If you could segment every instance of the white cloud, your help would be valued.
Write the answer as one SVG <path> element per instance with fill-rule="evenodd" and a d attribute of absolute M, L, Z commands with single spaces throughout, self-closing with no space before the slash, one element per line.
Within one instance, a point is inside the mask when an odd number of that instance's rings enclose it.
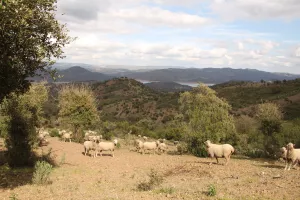
<path fill-rule="evenodd" d="M 272 19 L 277 18 L 290 20 L 296 18 L 300 17 L 300 0 L 215 0 L 211 5 L 212 10 L 217 14 L 228 20 L 243 19 Z"/>

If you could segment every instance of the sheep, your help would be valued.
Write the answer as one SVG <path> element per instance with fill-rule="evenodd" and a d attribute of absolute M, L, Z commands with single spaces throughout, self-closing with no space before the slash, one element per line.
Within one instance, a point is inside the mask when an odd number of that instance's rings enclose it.
<path fill-rule="evenodd" d="M 176 145 L 180 142 L 178 141 L 175 141 L 173 142 L 175 146 Z"/>
<path fill-rule="evenodd" d="M 234 148 L 229 144 L 224 144 L 218 145 L 220 144 L 214 144 L 209 140 L 208 140 L 204 142 L 207 148 L 208 149 L 206 149 L 208 153 L 211 158 L 215 157 L 217 161 L 217 165 L 219 163 L 218 158 L 223 157 L 226 159 L 225 165 L 227 165 L 230 159 L 231 154 L 234 153 Z M 210 165 L 212 164 L 211 162 Z"/>
<path fill-rule="evenodd" d="M 163 153 L 168 149 L 168 146 L 164 143 L 159 143 L 158 146 L 158 150 Z"/>
<path fill-rule="evenodd" d="M 143 136 L 139 135 L 137 136 L 140 138 Z"/>
<path fill-rule="evenodd" d="M 295 149 L 294 147 L 296 146 L 292 143 L 288 143 L 286 147 L 287 151 L 286 156 L 286 165 L 284 169 L 285 170 L 290 170 L 291 166 L 295 167 L 300 161 L 300 149 Z"/>
<path fill-rule="evenodd" d="M 68 142 L 71 142 L 72 134 L 72 132 L 67 132 L 62 135 L 62 139 L 63 139 L 65 143 L 67 139 L 68 140 L 70 141 Z"/>
<path fill-rule="evenodd" d="M 287 151 L 286 147 L 282 147 L 281 149 L 280 147 L 280 151 L 281 153 L 280 158 L 283 158 L 281 159 L 286 160 Z"/>
<path fill-rule="evenodd" d="M 86 157 L 87 152 L 88 154 L 90 150 L 94 150 L 94 152 L 93 157 L 97 157 L 97 152 L 98 146 L 96 142 L 94 141 L 85 141 L 83 145 L 84 145 L 84 152 Z"/>
<path fill-rule="evenodd" d="M 155 152 L 158 146 L 159 142 L 157 141 L 155 142 L 144 142 L 143 145 L 143 149 L 142 147 L 143 151 L 143 155 L 145 151 L 146 150 L 153 150 L 153 154 L 155 154 Z"/>
<path fill-rule="evenodd" d="M 143 147 L 143 142 L 141 140 L 137 139 L 135 141 L 135 146 L 137 151 L 139 152 Z"/>
<path fill-rule="evenodd" d="M 142 137 L 146 142 L 148 139 L 148 137 L 144 136 Z"/>
<path fill-rule="evenodd" d="M 100 151 L 100 156 L 102 156 L 102 151 L 109 151 L 107 150 L 111 151 L 111 156 L 114 157 L 114 149 L 118 142 L 118 140 L 116 139 L 114 139 L 113 142 L 100 142 L 98 145 L 98 151 Z"/>

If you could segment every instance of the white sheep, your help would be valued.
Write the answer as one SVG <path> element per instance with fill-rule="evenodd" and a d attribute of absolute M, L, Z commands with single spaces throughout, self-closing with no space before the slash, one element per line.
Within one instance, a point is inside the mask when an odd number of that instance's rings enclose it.
<path fill-rule="evenodd" d="M 83 145 L 84 145 L 84 149 L 85 157 L 87 153 L 88 154 L 90 150 L 94 150 L 94 152 L 93 157 L 97 157 L 97 150 L 98 146 L 96 142 L 92 141 L 85 141 Z"/>
<path fill-rule="evenodd" d="M 230 159 L 231 154 L 234 153 L 234 148 L 229 144 L 224 144 L 218 145 L 220 144 L 212 144 L 210 140 L 206 140 L 208 141 L 204 142 L 207 148 L 208 149 L 206 149 L 208 153 L 211 158 L 215 157 L 217 161 L 217 163 L 219 163 L 218 158 L 224 157 L 226 161 L 225 164 L 226 165 L 227 165 Z M 211 162 L 210 164 L 212 164 Z"/>
<path fill-rule="evenodd" d="M 140 150 L 142 150 L 143 146 L 143 142 L 141 140 L 137 139 L 135 141 L 135 146 L 138 153 Z"/>
<path fill-rule="evenodd" d="M 68 140 L 70 141 L 68 142 L 71 142 L 72 134 L 72 132 L 67 132 L 62 135 L 62 139 L 63 139 L 65 143 L 67 139 Z"/>
<path fill-rule="evenodd" d="M 158 150 L 163 153 L 167 151 L 168 147 L 165 143 L 159 143 L 158 146 Z"/>
<path fill-rule="evenodd" d="M 146 142 L 148 139 L 148 137 L 144 136 L 143 135 L 143 138 Z"/>
<path fill-rule="evenodd" d="M 286 165 L 284 170 L 290 170 L 291 166 L 295 167 L 298 163 L 299 161 L 300 163 L 300 149 L 295 149 L 294 147 L 296 146 L 292 143 L 288 143 L 286 147 L 287 151 L 286 156 Z"/>
<path fill-rule="evenodd" d="M 100 156 L 102 156 L 102 151 L 110 151 L 113 158 L 114 156 L 114 149 L 118 142 L 118 140 L 116 139 L 114 139 L 113 142 L 100 142 L 98 145 L 98 149 L 96 150 L 100 152 Z"/>
<path fill-rule="evenodd" d="M 154 155 L 155 153 L 155 152 L 158 146 L 159 142 L 157 141 L 155 142 L 144 142 L 143 145 L 143 149 L 142 147 L 143 151 L 143 155 L 145 151 L 146 150 L 152 150 Z"/>

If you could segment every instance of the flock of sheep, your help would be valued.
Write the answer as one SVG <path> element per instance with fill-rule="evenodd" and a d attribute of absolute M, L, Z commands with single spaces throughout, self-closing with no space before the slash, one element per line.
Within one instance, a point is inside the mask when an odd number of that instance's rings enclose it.
<path fill-rule="evenodd" d="M 100 152 L 101 157 L 103 151 L 110 151 L 112 157 L 114 157 L 114 150 L 118 143 L 118 139 L 114 139 L 112 142 L 106 141 L 102 141 L 102 135 L 97 135 L 96 131 L 87 130 L 89 131 L 85 131 L 85 141 L 83 144 L 85 157 L 91 151 L 93 151 L 93 157 L 97 157 Z M 163 153 L 167 151 L 168 147 L 164 139 L 159 139 L 156 141 L 146 141 L 149 139 L 145 136 L 138 135 L 139 138 L 134 141 L 135 150 L 143 154 L 147 151 L 152 151 L 154 155 L 156 151 Z M 218 158 L 225 157 L 225 165 L 227 165 L 229 161 L 231 156 L 235 151 L 232 145 L 228 144 L 214 144 L 209 140 L 203 143 L 205 144 L 208 155 L 212 158 L 216 158 L 218 164 L 219 162 Z M 285 166 L 284 170 L 290 170 L 292 166 L 295 167 L 298 163 L 300 166 L 300 149 L 295 149 L 295 145 L 289 142 L 286 146 L 280 149 L 281 153 L 281 158 L 285 160 Z M 48 143 L 46 136 L 50 134 L 42 128 L 38 130 L 38 137 L 40 146 Z M 64 130 L 59 130 L 59 134 L 63 140 L 71 142 L 72 133 Z M 178 140 L 173 143 L 178 145 Z"/>

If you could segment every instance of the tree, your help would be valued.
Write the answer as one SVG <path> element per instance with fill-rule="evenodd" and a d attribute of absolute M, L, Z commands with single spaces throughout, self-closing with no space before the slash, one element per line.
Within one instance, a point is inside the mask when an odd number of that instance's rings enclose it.
<path fill-rule="evenodd" d="M 84 128 L 95 125 L 96 122 L 99 122 L 99 115 L 96 104 L 96 99 L 92 90 L 88 87 L 84 85 L 79 86 L 73 85 L 65 85 L 59 92 L 59 98 L 58 96 L 59 104 L 59 121 L 72 127 L 75 134 L 75 138 L 78 142 L 84 137 L 78 132 L 79 128 Z"/>
<path fill-rule="evenodd" d="M 266 155 L 271 156 L 275 154 L 277 148 L 278 149 L 279 148 L 279 144 L 276 138 L 278 138 L 276 136 L 280 133 L 282 126 L 282 118 L 283 116 L 279 108 L 276 104 L 272 103 L 262 103 L 264 104 L 260 104 L 257 106 L 256 115 L 260 123 L 260 129 L 262 133 L 264 136 L 264 150 L 266 154 Z"/>
<path fill-rule="evenodd" d="M 63 58 L 62 54 L 63 54 L 62 48 L 72 40 L 67 34 L 67 30 L 65 26 L 60 24 L 55 18 L 56 4 L 56 0 L 8 0 L 6 1 L 1 1 L 0 12 L 0 67 L 0 102 L 12 92 L 19 93 L 23 93 L 29 89 L 30 83 L 27 79 L 43 72 L 46 72 L 53 63 L 51 59 L 58 59 Z M 51 71 L 52 75 L 56 71 Z"/>
<path fill-rule="evenodd" d="M 28 92 L 22 95 L 11 94 L 9 99 L 5 98 L 1 106 L 1 114 L 4 116 L 6 133 L 4 134 L 6 146 L 8 150 L 8 164 L 12 167 L 18 167 L 30 165 L 32 164 L 32 148 L 37 140 L 37 134 L 35 126 L 38 126 L 41 116 L 43 112 L 42 107 L 48 97 L 47 89 L 43 83 L 39 84 L 33 84 Z"/>
<path fill-rule="evenodd" d="M 216 143 L 228 141 L 234 139 L 236 131 L 233 118 L 229 112 L 231 108 L 229 104 L 224 100 L 221 99 L 216 96 L 216 92 L 208 87 L 202 84 L 201 83 L 198 87 L 189 92 L 185 92 L 181 94 L 180 98 L 181 110 L 185 116 L 187 123 L 187 130 L 189 134 L 188 139 L 188 146 L 190 150 L 195 154 L 201 156 L 205 155 L 204 150 L 203 143 L 208 139 Z"/>

